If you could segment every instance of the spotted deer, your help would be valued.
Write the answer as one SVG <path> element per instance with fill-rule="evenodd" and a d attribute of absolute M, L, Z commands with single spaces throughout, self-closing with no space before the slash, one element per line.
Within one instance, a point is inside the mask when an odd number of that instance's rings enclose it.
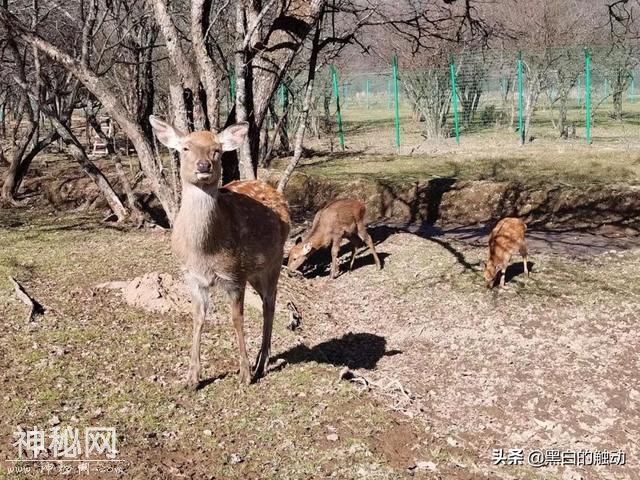
<path fill-rule="evenodd" d="M 484 272 L 483 274 L 487 288 L 492 288 L 497 273 L 501 271 L 500 287 L 503 288 L 505 282 L 506 270 L 513 254 L 518 251 L 523 258 L 524 272 L 529 275 L 527 262 L 528 252 L 525 239 L 526 225 L 521 219 L 508 217 L 499 221 L 490 234 L 489 243 L 489 258 L 484 267 Z"/>
<path fill-rule="evenodd" d="M 311 228 L 304 238 L 299 237 L 289 253 L 288 268 L 294 270 L 300 268 L 313 252 L 331 245 L 332 262 L 331 267 L 331 278 L 336 278 L 338 273 L 338 255 L 342 239 L 346 238 L 350 240 L 352 248 L 352 253 L 349 267 L 351 271 L 355 259 L 357 247 L 363 246 L 363 240 L 371 250 L 378 269 L 382 268 L 372 240 L 364 224 L 365 206 L 361 201 L 354 199 L 339 199 L 330 203 L 316 214 Z"/>
<path fill-rule="evenodd" d="M 278 279 L 282 263 L 284 245 L 289 233 L 289 214 L 287 202 L 281 193 L 262 181 L 234 181 L 220 188 L 222 151 L 237 150 L 247 133 L 249 124 L 239 123 L 230 126 L 219 133 L 200 131 L 186 134 L 151 115 L 150 122 L 160 143 L 180 152 L 180 171 L 182 186 L 182 199 L 172 232 L 172 249 L 180 262 L 193 297 L 194 309 L 190 366 L 187 375 L 187 386 L 197 388 L 200 377 L 200 346 L 202 330 L 208 307 L 210 286 L 219 286 L 228 293 L 231 304 L 231 314 L 239 348 L 240 382 L 250 383 L 266 373 L 269 358 Z M 262 299 L 263 315 L 262 343 L 255 365 L 251 373 L 245 343 L 243 314 L 246 283 L 254 287 Z"/>

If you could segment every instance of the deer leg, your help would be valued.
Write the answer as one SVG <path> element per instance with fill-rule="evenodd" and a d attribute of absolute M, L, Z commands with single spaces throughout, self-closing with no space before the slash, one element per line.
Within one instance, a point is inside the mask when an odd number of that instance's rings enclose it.
<path fill-rule="evenodd" d="M 193 327 L 190 364 L 186 380 L 186 384 L 188 388 L 194 389 L 198 386 L 201 369 L 200 358 L 200 349 L 202 329 L 206 315 L 209 301 L 209 292 L 207 284 L 203 284 L 194 277 L 187 275 L 187 282 L 191 289 L 194 306 L 193 319 Z"/>
<path fill-rule="evenodd" d="M 351 241 L 352 252 L 349 267 L 349 271 L 352 271 L 353 265 L 355 261 L 357 250 L 356 245 L 352 242 Z"/>
<path fill-rule="evenodd" d="M 244 285 L 237 291 L 231 292 L 231 310 L 233 323 L 237 339 L 239 352 L 239 381 L 248 385 L 251 381 L 250 371 L 244 335 L 244 303 L 245 287 Z"/>
<path fill-rule="evenodd" d="M 352 271 L 353 265 L 354 264 L 357 252 L 357 249 L 363 245 L 362 241 L 358 235 L 352 235 L 352 236 L 348 238 L 351 243 L 352 249 L 352 253 L 350 261 L 349 270 L 350 271 Z"/>
<path fill-rule="evenodd" d="M 263 323 L 262 344 L 257 358 L 255 367 L 253 371 L 253 381 L 265 375 L 268 366 L 270 354 L 272 330 L 276 298 L 276 290 L 272 291 L 269 291 L 262 294 L 263 310 Z"/>
<path fill-rule="evenodd" d="M 382 269 L 382 265 L 375 249 L 374 243 L 365 226 L 363 222 L 358 222 L 358 231 L 359 235 L 365 242 L 371 251 L 373 255 L 376 265 L 378 269 Z"/>
<path fill-rule="evenodd" d="M 340 238 L 335 238 L 333 241 L 331 251 L 332 260 L 331 267 L 331 278 L 334 279 L 338 276 L 338 256 L 340 248 Z"/>
<path fill-rule="evenodd" d="M 520 253 L 523 258 L 524 273 L 528 276 L 529 276 L 528 265 L 528 250 L 525 242 L 524 244 L 524 241 L 520 248 Z"/>
<path fill-rule="evenodd" d="M 501 275 L 500 284 L 500 288 L 504 288 L 505 286 L 506 271 L 506 267 L 502 269 L 501 270 Z"/>

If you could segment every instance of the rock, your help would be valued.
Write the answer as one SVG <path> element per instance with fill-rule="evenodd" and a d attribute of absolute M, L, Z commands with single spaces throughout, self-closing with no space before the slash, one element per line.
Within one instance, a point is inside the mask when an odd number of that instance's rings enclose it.
<path fill-rule="evenodd" d="M 336 433 L 332 433 L 326 436 L 327 440 L 332 441 L 338 441 L 339 437 Z"/>
<path fill-rule="evenodd" d="M 416 461 L 414 469 L 419 470 L 426 470 L 435 472 L 437 470 L 437 466 L 434 462 L 426 461 Z"/>

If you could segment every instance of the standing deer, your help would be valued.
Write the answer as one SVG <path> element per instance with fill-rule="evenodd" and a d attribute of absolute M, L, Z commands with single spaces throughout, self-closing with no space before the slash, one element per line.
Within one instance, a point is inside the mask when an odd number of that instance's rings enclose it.
<path fill-rule="evenodd" d="M 526 225 L 521 219 L 508 217 L 499 221 L 490 234 L 489 243 L 489 258 L 485 265 L 483 274 L 487 288 L 491 288 L 498 272 L 502 273 L 499 287 L 504 288 L 506 272 L 507 267 L 513 254 L 518 251 L 523 258 L 524 272 L 529 275 L 527 263 L 528 252 L 525 240 Z"/>
<path fill-rule="evenodd" d="M 338 273 L 338 263 L 337 259 L 342 238 L 346 238 L 350 240 L 352 248 L 352 253 L 349 270 L 352 269 L 356 254 L 356 248 L 363 245 L 363 240 L 371 250 L 378 269 L 382 268 L 372 240 L 364 224 L 365 206 L 361 201 L 354 199 L 339 199 L 330 203 L 316 214 L 311 228 L 304 238 L 299 237 L 289 253 L 288 268 L 294 270 L 300 268 L 313 252 L 320 249 L 331 245 L 332 262 L 331 267 L 331 278 L 336 278 Z"/>
<path fill-rule="evenodd" d="M 159 141 L 168 147 L 180 151 L 180 171 L 182 186 L 182 200 L 172 233 L 172 248 L 182 265 L 186 281 L 191 290 L 194 304 L 193 331 L 190 365 L 187 377 L 187 385 L 192 388 L 198 387 L 200 375 L 200 340 L 209 300 L 209 287 L 217 285 L 228 293 L 231 301 L 231 314 L 238 342 L 240 370 L 239 377 L 241 382 L 250 383 L 266 373 L 270 352 L 272 329 L 278 280 L 283 257 L 283 248 L 289 232 L 289 215 L 287 202 L 281 193 L 261 181 L 234 181 L 219 189 L 218 185 L 221 177 L 221 152 L 238 149 L 248 131 L 248 123 L 234 124 L 217 134 L 206 130 L 185 134 L 151 115 L 150 122 Z M 243 324 L 244 295 L 247 282 L 254 287 L 262 299 L 263 313 L 262 344 L 252 373 L 250 371 L 245 342 Z"/>

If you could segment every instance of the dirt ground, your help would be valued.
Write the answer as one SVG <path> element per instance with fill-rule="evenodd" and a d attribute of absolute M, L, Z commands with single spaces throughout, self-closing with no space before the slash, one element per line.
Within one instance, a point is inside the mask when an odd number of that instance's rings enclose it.
<path fill-rule="evenodd" d="M 478 262 L 486 255 L 482 227 L 447 230 L 381 225 L 371 228 L 385 269 L 377 271 L 368 251 L 360 252 L 354 271 L 329 280 L 325 255 L 319 255 L 307 278 L 284 277 L 279 303 L 294 300 L 302 313 L 302 325 L 295 331 L 288 330 L 286 309 L 279 309 L 274 337 L 274 369 L 255 386 L 238 386 L 235 343 L 224 299 L 215 295 L 217 306 L 203 338 L 204 387 L 196 392 L 184 391 L 181 383 L 187 367 L 191 325 L 189 313 L 178 309 L 156 314 L 127 304 L 119 292 L 94 288 L 97 283 L 130 279 L 154 270 L 176 274 L 166 231 L 107 228 L 92 214 L 15 211 L 0 218 L 0 316 L 4 333 L 0 338 L 0 472 L 11 478 L 38 478 L 45 475 L 33 472 L 17 475 L 9 473 L 17 428 L 55 425 L 116 427 L 124 478 L 364 478 L 639 479 L 638 442 L 640 433 L 637 324 L 640 305 L 640 236 L 619 237 L 619 232 L 529 232 L 532 275 L 525 279 L 518 258 L 509 270 L 507 290 L 484 289 Z M 526 456 L 534 449 L 569 451 L 624 451 L 627 465 L 582 467 L 492 465 L 493 449 L 521 449 Z M 14 296 L 6 276 L 14 275 L 48 310 L 32 324 L 25 324 L 26 308 Z M 251 350 L 258 351 L 260 312 L 248 307 L 247 333 Z M 353 379 L 339 380 L 345 366 Z M 87 478 L 104 478 L 96 471 Z"/>

